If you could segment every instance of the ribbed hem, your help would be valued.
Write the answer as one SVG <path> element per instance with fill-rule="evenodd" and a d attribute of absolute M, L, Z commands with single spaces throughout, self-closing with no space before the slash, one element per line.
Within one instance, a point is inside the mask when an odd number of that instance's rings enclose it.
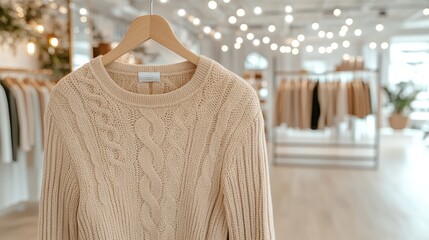
<path fill-rule="evenodd" d="M 122 102 L 134 105 L 152 107 L 169 105 L 180 102 L 192 96 L 204 83 L 212 68 L 213 61 L 205 56 L 201 56 L 197 66 L 188 61 L 173 64 L 163 65 L 155 65 L 151 66 L 128 64 L 115 61 L 106 67 L 102 65 L 101 56 L 98 56 L 89 62 L 91 70 L 102 87 L 113 97 Z M 160 72 L 161 75 L 178 73 L 186 71 L 195 70 L 195 72 L 191 79 L 183 86 L 173 91 L 167 93 L 150 95 L 148 94 L 141 94 L 128 91 L 119 86 L 109 75 L 107 71 L 114 71 L 120 74 L 122 73 L 127 75 L 132 74 L 138 75 L 138 72 Z"/>

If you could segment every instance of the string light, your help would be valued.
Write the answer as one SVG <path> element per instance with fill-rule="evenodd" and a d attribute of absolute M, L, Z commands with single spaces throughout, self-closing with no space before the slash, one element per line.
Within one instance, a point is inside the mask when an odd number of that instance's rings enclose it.
<path fill-rule="evenodd" d="M 299 53 L 299 49 L 297 48 L 293 48 L 292 51 L 293 56 L 294 55 L 298 55 Z"/>
<path fill-rule="evenodd" d="M 211 33 L 212 29 L 210 28 L 212 27 L 206 26 L 203 28 L 204 33 L 207 34 Z"/>
<path fill-rule="evenodd" d="M 177 13 L 180 17 L 184 17 L 186 14 L 186 10 L 184 9 L 179 9 L 177 12 Z"/>
<path fill-rule="evenodd" d="M 334 36 L 333 32 L 328 32 L 327 31 L 326 36 L 328 39 L 332 39 Z"/>
<path fill-rule="evenodd" d="M 168 0 L 160 0 L 160 2 L 164 4 L 168 2 Z"/>
<path fill-rule="evenodd" d="M 221 48 L 221 49 L 223 52 L 227 52 L 229 49 L 230 48 L 226 45 L 223 45 Z"/>
<path fill-rule="evenodd" d="M 194 18 L 192 22 L 193 22 L 193 24 L 197 26 L 201 24 L 201 20 L 198 18 Z"/>
<path fill-rule="evenodd" d="M 36 46 L 34 42 L 28 42 L 27 45 L 27 53 L 30 55 L 34 55 L 36 48 Z"/>
<path fill-rule="evenodd" d="M 223 0 L 224 3 L 229 3 L 231 1 L 229 0 Z"/>
<path fill-rule="evenodd" d="M 57 47 L 59 45 L 59 41 L 58 38 L 54 37 L 51 37 L 49 40 L 49 44 L 53 47 Z"/>
<path fill-rule="evenodd" d="M 238 50 L 239 49 L 241 48 L 241 44 L 237 42 L 237 43 L 234 44 L 234 48 Z"/>
<path fill-rule="evenodd" d="M 342 45 L 345 49 L 346 48 L 350 47 L 351 43 L 350 45 L 350 41 L 346 40 L 344 41 L 343 41 Z"/>
<path fill-rule="evenodd" d="M 269 44 L 271 40 L 270 38 L 266 36 L 267 37 L 264 37 L 262 41 L 263 41 L 264 44 Z"/>
<path fill-rule="evenodd" d="M 79 13 L 82 15 L 87 15 L 88 12 L 87 9 L 83 8 L 80 8 Z"/>
<path fill-rule="evenodd" d="M 258 6 L 253 9 L 255 10 L 253 10 L 255 15 L 261 15 L 262 13 L 262 8 L 259 6 Z"/>
<path fill-rule="evenodd" d="M 268 27 L 268 31 L 272 33 L 276 31 L 276 26 L 275 25 L 271 25 Z"/>
<path fill-rule="evenodd" d="M 355 29 L 354 33 L 356 37 L 357 35 L 358 37 L 362 35 L 362 30 L 360 29 Z"/>
<path fill-rule="evenodd" d="M 216 1 L 213 0 L 208 2 L 208 7 L 213 10 L 217 8 L 217 6 L 218 6 Z"/>
<path fill-rule="evenodd" d="M 339 16 L 341 15 L 341 10 L 338 8 L 334 10 L 333 13 L 334 15 L 338 17 Z"/>
<path fill-rule="evenodd" d="M 385 42 L 384 42 L 379 46 L 383 49 L 387 49 L 389 47 L 389 43 Z"/>
<path fill-rule="evenodd" d="M 372 49 L 376 49 L 377 47 L 377 43 L 373 42 L 372 41 L 369 45 L 369 48 Z"/>
<path fill-rule="evenodd" d="M 236 43 L 242 44 L 243 42 L 244 41 L 242 37 L 237 37 L 236 39 Z"/>
<path fill-rule="evenodd" d="M 326 50 L 326 48 L 322 46 L 321 48 L 320 46 L 318 50 L 320 54 L 325 54 Z"/>
<path fill-rule="evenodd" d="M 333 51 L 332 47 L 326 47 L 326 53 L 330 54 L 330 53 L 334 52 Z"/>
<path fill-rule="evenodd" d="M 222 34 L 220 32 L 216 32 L 214 35 L 214 38 L 218 40 L 222 38 Z"/>
<path fill-rule="evenodd" d="M 254 35 L 253 33 L 248 33 L 247 36 L 248 41 L 249 40 L 253 40 L 255 36 Z"/>
<path fill-rule="evenodd" d="M 343 56 L 343 60 L 347 61 L 350 60 L 350 55 L 348 54 L 344 54 Z"/>
<path fill-rule="evenodd" d="M 256 46 L 260 46 L 261 42 L 259 39 L 254 39 L 253 41 L 253 45 Z"/>
<path fill-rule="evenodd" d="M 376 30 L 379 32 L 383 31 L 384 30 L 384 26 L 381 24 L 377 24 L 376 26 Z"/>
<path fill-rule="evenodd" d="M 42 25 L 37 25 L 36 30 L 38 31 L 36 32 L 43 33 L 44 31 L 44 26 Z"/>
<path fill-rule="evenodd" d="M 246 13 L 244 9 L 240 8 L 241 9 L 238 9 L 236 13 L 237 15 L 237 16 L 241 17 L 245 16 Z"/>
<path fill-rule="evenodd" d="M 276 43 L 272 43 L 270 47 L 272 49 L 270 50 L 276 51 L 278 49 L 278 45 Z"/>
<path fill-rule="evenodd" d="M 299 34 L 297 37 L 297 40 L 301 42 L 303 42 L 305 40 L 305 36 L 303 34 Z"/>
<path fill-rule="evenodd" d="M 288 13 L 292 13 L 293 9 L 292 6 L 288 5 L 286 6 L 285 7 L 285 12 Z"/>
<path fill-rule="evenodd" d="M 299 47 L 300 43 L 298 40 L 293 40 L 291 44 L 293 48 L 294 47 L 296 47 L 294 48 Z"/>
<path fill-rule="evenodd" d="M 331 44 L 331 48 L 334 50 L 338 49 L 339 46 L 338 43 L 334 42 L 332 43 Z"/>
<path fill-rule="evenodd" d="M 325 32 L 321 30 L 321 31 L 318 32 L 319 39 L 320 38 L 324 38 L 326 34 Z"/>
<path fill-rule="evenodd" d="M 347 18 L 346 21 L 346 25 L 350 25 L 349 26 L 353 24 L 353 22 L 354 22 L 352 18 Z"/>
<path fill-rule="evenodd" d="M 285 51 L 285 53 L 291 53 L 292 52 L 292 48 L 290 46 L 286 46 Z"/>
<path fill-rule="evenodd" d="M 241 24 L 240 26 L 240 30 L 245 31 L 249 30 L 248 29 L 248 25 L 246 24 Z"/>
<path fill-rule="evenodd" d="M 228 20 L 230 24 L 235 24 L 237 22 L 237 18 L 234 16 L 230 16 Z"/>
<path fill-rule="evenodd" d="M 294 21 L 294 17 L 293 16 L 288 14 L 288 15 L 285 16 L 285 22 L 288 23 L 292 23 Z"/>
<path fill-rule="evenodd" d="M 306 51 L 309 53 L 313 52 L 314 48 L 313 46 L 309 45 L 306 47 Z"/>
<path fill-rule="evenodd" d="M 82 16 L 81 15 L 80 20 L 82 23 L 86 23 L 87 21 L 87 17 L 86 16 Z"/>
<path fill-rule="evenodd" d="M 315 22 L 313 23 L 312 24 L 312 29 L 314 30 L 318 30 L 320 26 L 319 23 Z"/>
<path fill-rule="evenodd" d="M 423 11 L 423 13 L 426 17 L 427 16 L 429 15 L 429 8 L 425 8 Z"/>

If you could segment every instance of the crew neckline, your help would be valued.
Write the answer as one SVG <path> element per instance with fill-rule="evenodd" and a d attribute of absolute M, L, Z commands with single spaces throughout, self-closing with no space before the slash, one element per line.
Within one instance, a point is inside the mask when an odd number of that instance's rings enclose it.
<path fill-rule="evenodd" d="M 212 61 L 208 58 L 201 55 L 198 63 L 196 66 L 189 61 L 185 61 L 173 64 L 159 65 L 142 65 L 122 63 L 116 60 L 106 67 L 102 64 L 101 55 L 91 60 L 89 64 L 92 72 L 97 80 L 107 93 L 120 101 L 134 105 L 152 107 L 168 105 L 177 103 L 188 98 L 198 91 L 200 87 L 204 84 L 207 77 L 212 67 Z M 115 71 L 115 73 L 132 74 L 138 75 L 138 72 L 160 72 L 162 76 L 166 74 L 171 74 L 183 72 L 192 70 L 196 70 L 191 78 L 186 84 L 179 88 L 167 93 L 149 95 L 129 91 L 119 86 L 112 78 L 107 71 Z"/>

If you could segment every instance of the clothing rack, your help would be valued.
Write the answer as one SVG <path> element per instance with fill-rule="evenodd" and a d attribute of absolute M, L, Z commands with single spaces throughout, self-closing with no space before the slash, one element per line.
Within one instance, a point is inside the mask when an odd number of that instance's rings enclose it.
<path fill-rule="evenodd" d="M 20 74 L 37 75 L 42 75 L 49 76 L 53 75 L 53 71 L 52 70 L 44 69 L 33 69 L 35 70 L 29 69 L 10 68 L 0 68 L 0 73 L 16 73 Z"/>
<path fill-rule="evenodd" d="M 303 71 L 278 71 L 274 69 L 275 74 L 272 89 L 271 99 L 276 107 L 276 91 L 279 84 L 283 77 L 289 77 L 294 80 L 301 80 L 302 78 L 313 79 L 340 79 L 345 75 L 351 76 L 352 79 L 357 78 L 367 77 L 366 81 L 373 81 L 374 87 L 371 94 L 376 97 L 373 99 L 375 108 L 372 112 L 374 117 L 374 135 L 370 142 L 359 142 L 353 137 L 348 141 L 344 142 L 338 139 L 330 140 L 329 142 L 319 139 L 315 136 L 316 141 L 301 141 L 296 138 L 290 138 L 293 140 L 283 141 L 278 133 L 280 128 L 275 121 L 277 118 L 278 111 L 273 110 L 271 125 L 271 133 L 272 139 L 271 156 L 273 156 L 273 163 L 276 165 L 285 165 L 319 167 L 330 167 L 370 169 L 377 169 L 379 165 L 380 145 L 380 75 L 378 70 L 335 71 L 314 74 Z M 308 130 L 305 134 L 307 137 L 320 131 Z M 330 131 L 340 135 L 340 128 L 329 130 Z M 348 131 L 354 133 L 356 129 L 354 129 L 355 125 L 353 124 L 353 129 Z M 285 131 L 295 131 L 287 127 Z M 296 130 L 301 137 L 300 130 Z M 350 122 L 357 120 L 351 118 Z M 285 152 L 280 151 L 283 148 Z M 274 68 L 277 64 L 273 64 Z"/>

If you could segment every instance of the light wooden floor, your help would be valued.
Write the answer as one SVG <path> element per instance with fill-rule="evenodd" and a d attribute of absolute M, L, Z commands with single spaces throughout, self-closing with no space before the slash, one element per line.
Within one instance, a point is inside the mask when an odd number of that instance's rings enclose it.
<path fill-rule="evenodd" d="M 381 165 L 378 171 L 336 169 L 294 168 L 281 166 L 273 167 L 271 171 L 273 201 L 277 239 L 294 240 L 429 240 L 429 149 L 408 137 L 383 137 Z M 0 240 L 31 240 L 36 239 L 37 225 L 37 209 L 34 205 L 25 212 L 16 212 L 0 218 Z"/>

